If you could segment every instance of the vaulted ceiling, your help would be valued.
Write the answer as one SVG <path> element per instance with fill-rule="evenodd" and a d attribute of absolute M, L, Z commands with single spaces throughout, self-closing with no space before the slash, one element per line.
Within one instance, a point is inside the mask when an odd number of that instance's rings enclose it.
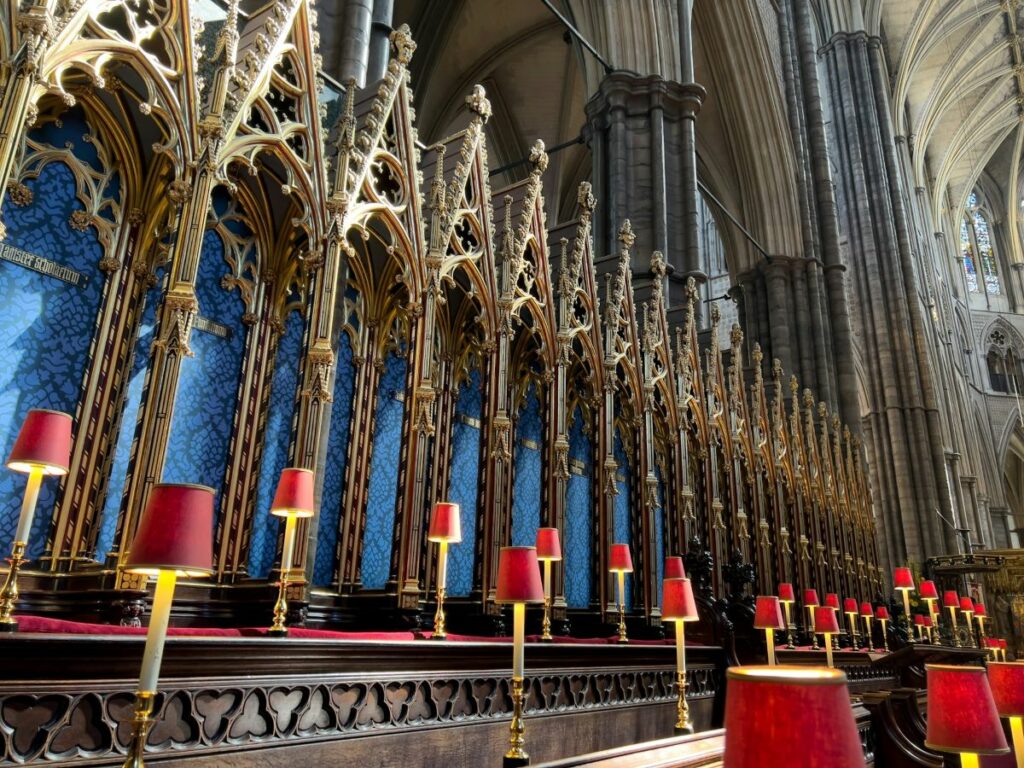
<path fill-rule="evenodd" d="M 959 211 L 982 173 L 998 183 L 1008 204 L 1021 196 L 1005 192 L 1017 188 L 1022 145 L 1021 110 L 1024 103 L 1024 4 L 1019 0 L 899 0 L 876 5 L 890 63 L 896 133 L 910 138 L 913 148 L 913 172 L 915 184 L 930 190 L 937 222 L 946 210 Z"/>

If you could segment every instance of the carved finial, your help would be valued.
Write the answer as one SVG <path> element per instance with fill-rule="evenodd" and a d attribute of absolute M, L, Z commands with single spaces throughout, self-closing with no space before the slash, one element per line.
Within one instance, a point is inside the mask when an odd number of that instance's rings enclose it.
<path fill-rule="evenodd" d="M 752 362 L 754 363 L 756 371 L 759 371 L 762 365 L 763 359 L 763 353 L 759 342 L 755 342 L 752 353 Z"/>
<path fill-rule="evenodd" d="M 791 375 L 790 382 L 790 388 L 794 401 L 799 391 L 799 383 L 795 375 Z"/>
<path fill-rule="evenodd" d="M 482 85 L 475 84 L 470 94 L 466 97 L 465 102 L 471 111 L 481 117 L 485 123 L 488 120 L 492 113 L 491 105 L 486 96 L 486 91 Z"/>
<path fill-rule="evenodd" d="M 407 66 L 411 60 L 413 54 L 416 49 L 416 44 L 411 35 L 411 31 L 408 25 L 403 23 L 402 25 L 391 33 L 390 38 L 394 59 L 402 66 Z"/>
<path fill-rule="evenodd" d="M 721 318 L 720 311 L 717 303 L 712 303 L 710 313 L 712 325 L 716 330 Z M 717 339 L 717 332 L 715 335 Z"/>
<path fill-rule="evenodd" d="M 534 169 L 534 173 L 541 174 L 547 169 L 549 160 L 545 148 L 544 142 L 538 138 L 531 148 L 529 155 L 529 161 Z"/>
<path fill-rule="evenodd" d="M 666 272 L 666 263 L 662 251 L 655 251 L 652 253 L 651 264 L 651 272 L 659 283 L 665 278 Z"/>
<path fill-rule="evenodd" d="M 734 323 L 731 329 L 730 338 L 731 344 L 733 348 L 737 348 L 742 344 L 743 338 L 743 332 L 740 326 L 736 323 Z"/>
<path fill-rule="evenodd" d="M 505 195 L 504 199 L 505 209 L 503 239 L 503 243 L 507 255 L 511 254 L 513 247 L 512 207 L 514 198 L 510 195 Z"/>
<path fill-rule="evenodd" d="M 619 231 L 618 239 L 623 245 L 625 250 L 630 249 L 635 241 L 635 236 L 632 229 L 631 224 L 629 219 L 625 219 Z"/>
<path fill-rule="evenodd" d="M 827 417 L 827 407 L 824 401 L 819 401 L 818 406 L 818 412 L 819 418 L 824 419 Z"/>
<path fill-rule="evenodd" d="M 803 403 L 805 407 L 809 409 L 813 409 L 814 403 L 814 398 L 813 394 L 810 389 L 805 388 L 803 392 Z"/>
<path fill-rule="evenodd" d="M 596 200 L 592 192 L 592 187 L 590 183 L 585 181 L 580 183 L 578 191 L 578 202 L 581 212 L 581 216 L 592 213 L 596 204 Z"/>
<path fill-rule="evenodd" d="M 781 361 L 779 358 L 773 358 L 772 371 L 772 375 L 774 379 L 781 380 L 783 373 L 783 369 Z"/>

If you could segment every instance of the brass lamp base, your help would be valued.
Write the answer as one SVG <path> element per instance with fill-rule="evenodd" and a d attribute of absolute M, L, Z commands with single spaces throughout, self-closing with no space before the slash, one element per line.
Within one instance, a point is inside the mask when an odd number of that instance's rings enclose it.
<path fill-rule="evenodd" d="M 154 693 L 139 691 L 136 695 L 136 706 L 132 723 L 132 737 L 127 756 L 121 768 L 144 768 L 144 755 L 148 733 L 154 722 L 151 716 L 154 703 Z"/>
<path fill-rule="evenodd" d="M 503 758 L 503 768 L 516 768 L 530 765 L 529 755 L 524 751 L 525 737 L 525 727 L 523 723 L 523 714 L 525 703 L 524 678 L 520 677 L 512 677 L 510 695 L 513 706 L 512 721 L 510 727 L 510 748 Z"/>
<path fill-rule="evenodd" d="M 694 727 L 689 716 L 689 707 L 686 698 L 687 685 L 685 672 L 677 672 L 677 689 L 678 693 L 677 706 L 677 721 L 674 727 L 674 731 L 676 735 L 688 735 L 694 733 Z"/>
<path fill-rule="evenodd" d="M 18 621 L 13 614 L 16 608 L 19 596 L 18 583 L 18 577 L 21 566 L 27 561 L 24 557 L 27 543 L 18 541 L 13 543 L 11 556 L 7 560 L 9 568 L 3 587 L 0 591 L 0 632 L 13 632 L 18 630 Z"/>
<path fill-rule="evenodd" d="M 279 588 L 278 597 L 274 607 L 274 616 L 272 625 L 267 631 L 267 636 L 272 637 L 286 637 L 288 633 L 286 625 L 287 609 L 287 582 L 284 577 L 284 573 L 282 573 L 282 577 L 278 584 Z"/>
<path fill-rule="evenodd" d="M 540 640 L 547 643 L 553 642 L 553 638 L 551 632 L 551 620 L 550 616 L 551 610 L 551 599 L 546 597 L 544 601 L 544 605 L 542 625 L 542 632 Z"/>
<path fill-rule="evenodd" d="M 622 644 L 626 644 L 629 642 L 626 624 L 624 607 L 620 606 L 618 627 L 617 632 L 618 632 L 617 643 Z"/>
<path fill-rule="evenodd" d="M 440 586 L 437 590 L 437 606 L 435 614 L 433 631 L 431 635 L 431 640 L 446 640 L 447 636 L 446 627 L 446 618 L 444 610 L 444 601 L 446 593 L 446 589 Z"/>

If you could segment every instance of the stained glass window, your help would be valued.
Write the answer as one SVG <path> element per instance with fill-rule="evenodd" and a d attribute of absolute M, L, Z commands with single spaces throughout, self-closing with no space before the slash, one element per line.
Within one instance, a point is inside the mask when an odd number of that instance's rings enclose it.
<path fill-rule="evenodd" d="M 961 224 L 961 231 L 960 235 L 961 251 L 964 261 L 964 266 L 966 273 L 967 285 L 969 292 L 976 293 L 979 291 L 979 283 L 975 266 L 974 261 L 973 249 L 971 241 L 970 230 L 967 219 L 964 219 Z"/>
<path fill-rule="evenodd" d="M 995 295 L 1001 293 L 995 248 L 988 220 L 980 208 L 977 193 L 972 193 L 968 198 L 964 217 L 961 222 L 960 237 L 960 247 L 963 258 L 968 290 L 972 293 L 981 293 L 983 284 L 985 293 Z"/>

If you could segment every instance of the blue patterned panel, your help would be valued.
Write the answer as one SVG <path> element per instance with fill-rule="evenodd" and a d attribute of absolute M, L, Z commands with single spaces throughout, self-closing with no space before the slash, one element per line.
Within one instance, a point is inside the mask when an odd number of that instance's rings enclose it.
<path fill-rule="evenodd" d="M 657 481 L 657 506 L 654 513 L 655 539 L 655 552 L 656 590 L 653 603 L 660 606 L 664 576 L 665 550 L 664 486 L 664 484 L 660 469 L 656 466 L 655 473 Z"/>
<path fill-rule="evenodd" d="M 468 381 L 463 383 L 460 387 L 455 409 L 455 418 L 452 434 L 452 456 L 448 499 L 460 505 L 461 542 L 450 546 L 447 593 L 457 597 L 468 596 L 472 589 L 476 532 L 475 525 L 478 500 L 481 439 L 480 427 L 466 423 L 464 419 L 474 420 L 478 426 L 482 411 L 482 384 L 479 370 L 473 370 Z"/>
<path fill-rule="evenodd" d="M 567 485 L 564 564 L 565 568 L 565 588 L 567 605 L 572 608 L 586 608 L 590 603 L 592 588 L 594 516 L 595 512 L 592 496 L 593 454 L 590 438 L 584 431 L 584 419 L 580 408 L 574 412 L 569 435 L 569 459 L 582 465 L 584 473 L 578 474 L 571 468 Z"/>
<path fill-rule="evenodd" d="M 3 218 L 8 230 L 7 244 L 44 257 L 83 274 L 88 280 L 84 286 L 77 286 L 6 261 L 0 263 L 0 358 L 4 363 L 0 370 L 0 458 L 7 457 L 27 412 L 33 408 L 46 408 L 75 413 L 102 295 L 104 276 L 96 267 L 103 254 L 92 227 L 81 233 L 68 225 L 70 214 L 83 208 L 76 198 L 73 171 L 61 162 L 46 164 L 39 177 L 26 183 L 33 194 L 33 203 L 21 208 L 8 201 L 3 208 Z M 6 470 L 0 472 L 0 551 L 9 551 L 16 527 L 25 486 L 25 476 Z M 30 535 L 28 554 L 31 559 L 42 554 L 57 497 L 60 480 L 49 478 L 43 482 Z M 75 153 L 94 151 L 80 136 L 88 130 L 83 123 L 74 124 L 72 115 L 65 124 Z"/>
<path fill-rule="evenodd" d="M 270 516 L 270 509 L 281 472 L 287 466 L 292 421 L 297 393 L 304 328 L 304 319 L 298 311 L 291 311 L 286 320 L 284 333 L 279 340 L 274 365 L 265 433 L 264 450 L 261 463 L 255 511 L 252 526 L 248 572 L 251 577 L 264 578 L 269 574 L 276 551 L 276 542 L 280 519 Z"/>
<path fill-rule="evenodd" d="M 388 356 L 384 373 L 380 380 L 374 430 L 361 567 L 361 579 L 364 589 L 383 589 L 388 579 L 390 569 L 398 488 L 402 425 L 405 403 L 399 399 L 405 392 L 407 360 L 392 353 Z"/>
<path fill-rule="evenodd" d="M 347 333 L 342 333 L 336 352 L 337 362 L 331 409 L 326 465 L 324 472 L 317 536 L 317 546 L 314 564 L 313 583 L 319 586 L 328 585 L 332 582 L 348 447 L 354 386 L 355 370 L 352 364 L 353 354 L 350 338 Z"/>
<path fill-rule="evenodd" d="M 216 512 L 218 516 L 238 393 L 246 330 L 241 321 L 244 305 L 237 292 L 228 292 L 220 286 L 221 279 L 228 271 L 223 244 L 216 231 L 208 230 L 204 236 L 196 287 L 200 316 L 230 328 L 229 339 L 194 329 L 189 340 L 194 357 L 183 358 L 162 477 L 164 483 L 198 483 L 212 487 L 216 493 Z"/>
<path fill-rule="evenodd" d="M 539 399 L 533 384 L 528 391 L 521 410 L 516 419 L 516 433 L 514 458 L 512 524 L 512 546 L 534 546 L 536 542 L 536 532 L 540 525 L 542 489 L 542 459 L 540 450 L 542 438 L 542 419 Z"/>
<path fill-rule="evenodd" d="M 631 472 L 629 460 L 624 448 L 620 433 L 616 430 L 614 441 L 614 453 L 618 466 L 616 484 L 618 492 L 614 499 L 613 522 L 613 532 L 615 543 L 621 543 L 632 544 L 631 535 L 630 514 Z M 630 573 L 626 575 L 626 594 L 625 601 L 627 610 L 631 609 L 633 596 L 633 577 Z M 638 564 L 636 554 L 630 547 L 634 560 L 634 567 Z"/>
<path fill-rule="evenodd" d="M 132 444 L 136 430 L 145 377 L 151 356 L 151 346 L 155 336 L 157 310 L 161 299 L 162 286 L 159 277 L 157 283 L 146 293 L 132 365 L 126 385 L 125 402 L 116 443 L 109 482 L 100 521 L 96 547 L 96 559 L 100 562 L 104 561 L 113 544 L 119 511 L 126 482 Z"/>

